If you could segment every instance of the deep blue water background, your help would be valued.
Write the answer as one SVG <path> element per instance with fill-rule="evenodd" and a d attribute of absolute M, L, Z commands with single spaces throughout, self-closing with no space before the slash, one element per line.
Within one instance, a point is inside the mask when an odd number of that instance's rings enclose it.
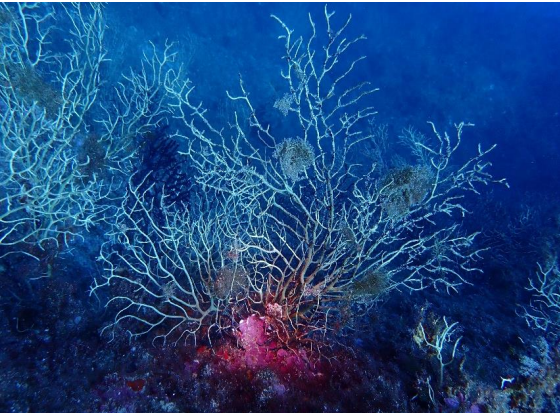
<path fill-rule="evenodd" d="M 338 4 L 329 6 L 336 13 L 334 21 L 340 23 L 351 13 L 353 17 L 347 36 L 365 34 L 368 39 L 351 52 L 367 56 L 354 73 L 356 80 L 368 80 L 381 89 L 372 100 L 379 113 L 377 120 L 390 125 L 395 132 L 409 125 L 425 130 L 425 122 L 429 120 L 449 129 L 455 122 L 468 121 L 478 126 L 469 132 L 468 140 L 485 144 L 498 143 L 499 148 L 492 156 L 495 176 L 507 178 L 513 190 L 507 197 L 557 195 L 560 187 L 559 161 L 560 147 L 560 77 L 557 72 L 560 67 L 560 6 L 556 4 Z M 119 47 L 110 51 L 116 67 L 133 65 L 149 39 L 161 47 L 167 38 L 178 43 L 199 96 L 209 106 L 225 99 L 225 89 L 236 90 L 238 74 L 242 74 L 255 102 L 272 102 L 281 96 L 282 42 L 276 38 L 283 31 L 269 15 L 274 13 L 299 35 L 309 35 L 308 12 L 320 28 L 323 21 L 323 4 L 245 4 L 112 4 L 107 7 L 109 35 Z"/>

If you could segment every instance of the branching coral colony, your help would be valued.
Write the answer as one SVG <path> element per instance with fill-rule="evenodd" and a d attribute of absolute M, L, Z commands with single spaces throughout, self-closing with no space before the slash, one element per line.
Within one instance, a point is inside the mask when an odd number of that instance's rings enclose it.
<path fill-rule="evenodd" d="M 338 333 L 348 317 L 369 309 L 381 298 L 394 290 L 420 290 L 432 286 L 450 291 L 465 282 L 464 275 L 477 270 L 473 265 L 481 252 L 472 246 L 477 233 L 463 234 L 454 218 L 461 218 L 467 210 L 460 204 L 465 192 L 477 192 L 476 185 L 496 182 L 486 170 L 489 165 L 483 158 L 494 148 L 482 149 L 460 167 L 450 166 L 468 124 L 459 123 L 453 136 L 439 132 L 432 123 L 433 140 L 411 133 L 407 141 L 418 162 L 380 177 L 372 165 L 356 156 L 375 137 L 368 123 L 376 112 L 368 102 L 375 89 L 367 82 L 351 84 L 353 69 L 365 58 L 343 59 L 366 38 L 362 36 L 349 41 L 344 35 L 351 18 L 335 28 L 333 14 L 325 8 L 326 35 L 320 36 L 313 18 L 309 17 L 312 33 L 309 39 L 298 38 L 279 17 L 272 16 L 283 29 L 285 94 L 269 106 L 277 108 L 294 135 L 280 136 L 260 119 L 242 79 L 238 93 L 228 93 L 229 99 L 242 105 L 249 115 L 247 128 L 236 112 L 231 128 L 214 127 L 203 105 L 193 101 L 193 87 L 180 70 L 167 69 L 175 58 L 170 46 L 146 60 L 159 62 L 166 94 L 162 98 L 177 130 L 174 137 L 184 142 L 183 154 L 195 172 L 196 187 L 188 204 L 168 203 L 164 194 L 155 200 L 150 194 L 149 176 L 140 186 L 131 184 L 117 216 L 110 241 L 103 247 L 101 258 L 108 269 L 105 278 L 94 285 L 93 292 L 110 285 L 116 293 L 108 303 L 119 308 L 113 323 L 104 329 L 125 328 L 133 338 L 149 333 L 164 342 L 208 336 L 225 329 L 235 330 L 252 315 L 263 320 L 268 337 L 285 347 L 306 346 L 319 348 Z"/>
<path fill-rule="evenodd" d="M 108 195 L 95 175 L 88 180 L 82 172 L 88 161 L 81 161 L 74 150 L 78 140 L 87 130 L 87 119 L 97 98 L 100 82 L 99 71 L 106 53 L 103 47 L 104 29 L 100 7 L 64 6 L 62 13 L 74 29 L 67 39 L 69 53 L 59 54 L 49 49 L 56 13 L 39 5 L 19 4 L 15 5 L 0 5 L 0 37 L 2 45 L 0 52 L 0 155 L 0 256 L 14 251 L 25 252 L 25 246 L 33 245 L 41 247 L 66 241 L 66 237 L 79 234 L 81 228 L 87 228 L 102 219 L 104 208 L 97 203 Z"/>
<path fill-rule="evenodd" d="M 111 107 L 97 101 L 99 66 L 103 61 L 101 9 L 95 5 L 64 7 L 76 41 L 53 84 L 63 88 L 44 108 L 33 93 L 17 87 L 20 71 L 33 71 L 52 60 L 46 51 L 49 20 L 25 5 L 2 8 L 2 37 L 14 46 L 3 49 L 1 103 L 11 110 L 2 112 L 3 157 L 9 160 L 8 167 L 2 166 L 0 234 L 3 246 L 44 240 L 102 219 L 110 228 L 99 258 L 106 270 L 94 283 L 91 294 L 109 294 L 108 305 L 116 309 L 116 317 L 103 331 L 127 330 L 131 337 L 148 335 L 155 341 L 177 343 L 190 338 L 211 340 L 224 330 L 240 334 L 255 325 L 281 348 L 293 349 L 299 346 L 321 350 L 355 317 L 372 308 L 379 299 L 395 290 L 420 290 L 433 286 L 450 292 L 464 282 L 481 252 L 472 245 L 477 234 L 460 232 L 460 219 L 467 211 L 461 203 L 466 192 L 477 193 L 477 185 L 494 182 L 484 158 L 493 148 L 480 148 L 465 164 L 450 165 L 469 124 L 459 123 L 452 135 L 440 132 L 433 123 L 431 140 L 413 131 L 404 135 L 415 161 L 382 173 L 364 155 L 379 136 L 370 123 L 376 112 L 369 102 L 375 90 L 368 81 L 353 83 L 354 70 L 366 57 L 350 58 L 366 37 L 345 38 L 350 18 L 338 26 L 325 6 L 323 23 L 317 26 L 310 15 L 311 37 L 297 37 L 279 17 L 271 16 L 281 26 L 285 66 L 281 73 L 284 89 L 277 101 L 267 104 L 291 133 L 286 137 L 261 120 L 241 78 L 238 92 L 226 94 L 238 110 L 232 125 L 214 126 L 214 119 L 193 97 L 194 88 L 178 63 L 171 43 L 144 56 L 141 71 L 129 73 L 115 88 Z M 188 199 L 173 196 L 149 174 L 132 173 L 136 155 L 132 141 L 166 123 L 194 175 Z M 89 119 L 95 119 L 98 146 L 102 145 L 109 173 L 102 181 L 96 174 L 80 174 L 75 141 L 89 130 Z M 128 179 L 127 193 L 119 199 L 111 189 Z M 30 27 L 40 36 L 31 42 Z M 95 103 L 95 116 L 85 116 Z M 44 183 L 32 186 L 33 179 Z"/>
<path fill-rule="evenodd" d="M 110 216 L 120 195 L 119 182 L 131 172 L 136 152 L 131 144 L 136 137 L 153 129 L 163 119 L 163 110 L 155 100 L 160 83 L 148 84 L 148 79 L 157 79 L 157 66 L 144 67 L 141 73 L 124 76 L 114 91 L 115 98 L 108 108 L 98 99 L 102 89 L 101 69 L 106 60 L 107 52 L 104 47 L 105 24 L 101 4 L 0 4 L 0 140 L 0 257 L 16 253 L 35 257 L 35 251 L 56 248 L 76 236 L 82 237 L 84 231 L 103 222 Z M 63 39 L 54 37 L 64 31 Z M 60 47 L 53 46 L 57 40 Z"/>

